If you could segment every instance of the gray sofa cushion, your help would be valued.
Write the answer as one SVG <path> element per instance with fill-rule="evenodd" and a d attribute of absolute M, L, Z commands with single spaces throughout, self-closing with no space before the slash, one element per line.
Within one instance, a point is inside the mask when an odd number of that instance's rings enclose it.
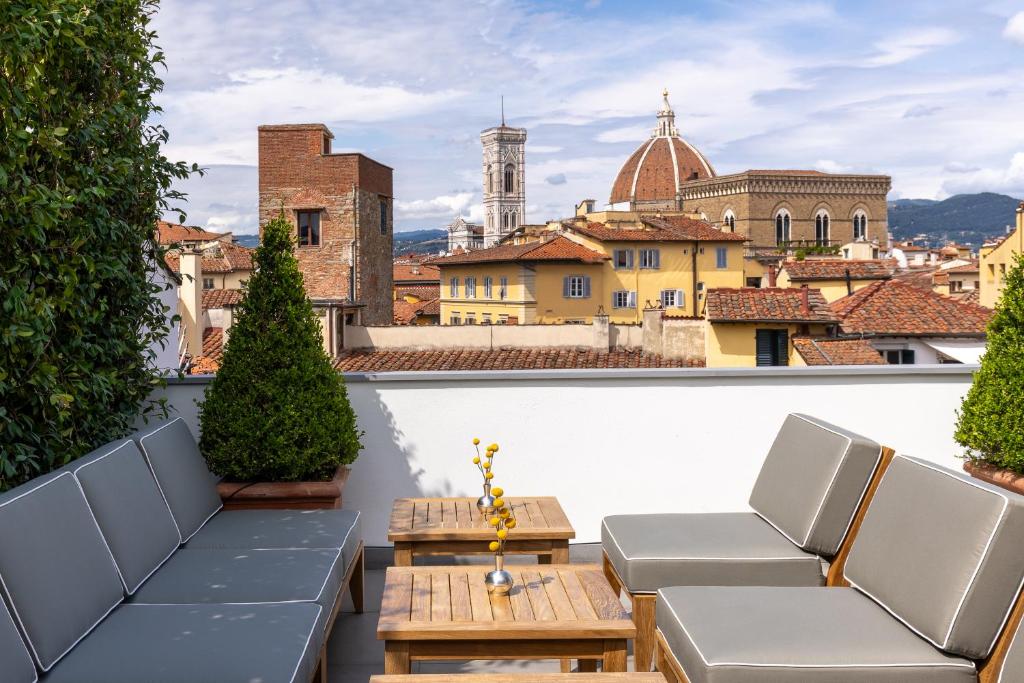
<path fill-rule="evenodd" d="M 0 496 L 0 577 L 10 605 L 38 665 L 45 672 L 123 600 L 123 587 L 110 552 L 74 476 L 67 471 L 57 475 L 40 478 Z"/>
<path fill-rule="evenodd" d="M 11 615 L 2 599 L 0 599 L 0 669 L 3 675 L 3 680 L 12 683 L 34 683 L 39 680 L 35 665 L 15 624 Z"/>
<path fill-rule="evenodd" d="M 655 621 L 691 683 L 976 683 L 976 671 L 972 661 L 947 655 L 926 643 L 868 598 L 852 589 L 832 588 L 741 587 L 671 587 L 658 591 Z"/>
<path fill-rule="evenodd" d="M 979 660 L 988 654 L 1024 580 L 1024 563 L 1021 559 L 1024 542 L 1024 497 L 985 484 L 960 473 L 905 456 L 896 456 L 881 481 L 852 548 L 843 574 L 853 584 L 939 648 Z"/>
<path fill-rule="evenodd" d="M 881 456 L 881 447 L 878 443 L 842 428 L 806 415 L 791 414 L 785 420 L 764 462 L 749 499 L 752 508 L 804 550 L 828 557 L 835 555 L 841 545 Z"/>
<path fill-rule="evenodd" d="M 129 595 L 178 548 L 180 541 L 178 531 L 153 477 L 135 443 L 128 438 L 107 445 L 72 463 L 73 473 L 78 480 L 113 555 L 126 590 Z"/>
<path fill-rule="evenodd" d="M 186 541 L 211 517 L 223 506 L 216 489 L 216 478 L 210 473 L 194 438 L 182 418 L 178 418 L 133 435 L 143 452 L 178 528 L 182 541 Z"/>
<path fill-rule="evenodd" d="M 321 618 L 323 630 L 337 598 L 345 570 L 340 549 L 322 550 L 291 549 L 261 550 L 195 550 L 186 548 L 179 551 L 144 584 L 131 600 L 132 604 L 246 604 L 272 602 L 313 602 L 323 607 Z"/>
<path fill-rule="evenodd" d="M 1024 621 L 1018 625 L 1016 632 L 1011 641 L 1010 647 L 1003 664 L 997 683 L 1010 683 L 1013 681 L 1020 681 L 1024 680 Z"/>
<path fill-rule="evenodd" d="M 325 549 L 342 548 L 345 567 L 351 563 L 361 538 L 361 528 L 358 511 L 330 509 L 326 510 L 230 510 L 219 513 L 206 524 L 187 544 L 187 548 L 198 549 L 207 548 L 211 549 L 292 548 Z"/>
<path fill-rule="evenodd" d="M 306 683 L 312 679 L 323 638 L 316 627 L 321 607 L 308 603 L 249 605 L 122 605 L 71 652 L 47 677 L 46 683 L 254 683 Z"/>
<path fill-rule="evenodd" d="M 819 557 L 799 549 L 755 513 L 740 513 L 618 515 L 606 517 L 602 524 L 602 546 L 630 593 L 651 593 L 662 587 L 676 585 L 750 585 L 817 586 L 825 584 Z"/>

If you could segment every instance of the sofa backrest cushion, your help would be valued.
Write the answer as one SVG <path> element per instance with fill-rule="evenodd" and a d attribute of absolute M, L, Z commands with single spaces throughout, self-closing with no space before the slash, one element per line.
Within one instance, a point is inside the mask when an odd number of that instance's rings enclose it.
<path fill-rule="evenodd" d="M 35 683 L 38 679 L 36 668 L 19 631 L 2 599 L 0 599 L 0 668 L 2 666 L 3 680 L 12 683 Z"/>
<path fill-rule="evenodd" d="M 844 539 L 881 457 L 881 446 L 874 441 L 816 418 L 800 414 L 791 414 L 786 418 L 764 462 L 751 494 L 750 505 L 763 518 L 803 550 L 827 557 L 835 555 Z"/>
<path fill-rule="evenodd" d="M 132 594 L 180 545 L 180 537 L 171 514 L 141 453 L 130 438 L 108 444 L 73 463 L 73 472 L 80 484 L 113 555 L 127 593 Z"/>
<path fill-rule="evenodd" d="M 0 496 L 0 580 L 11 609 L 40 668 L 46 672 L 124 599 L 123 588 L 109 550 L 76 479 L 70 472 L 37 479 Z"/>
<path fill-rule="evenodd" d="M 888 468 L 871 502 L 843 571 L 847 580 L 937 647 L 954 654 L 980 660 L 988 655 L 1024 581 L 1024 498 L 956 472 L 916 458 L 897 456 Z"/>
<path fill-rule="evenodd" d="M 216 488 L 216 480 L 210 472 L 193 436 L 182 418 L 176 418 L 151 429 L 137 433 L 134 437 L 143 452 L 176 524 L 182 542 L 186 541 L 199 530 L 206 521 L 222 508 L 222 504 Z"/>

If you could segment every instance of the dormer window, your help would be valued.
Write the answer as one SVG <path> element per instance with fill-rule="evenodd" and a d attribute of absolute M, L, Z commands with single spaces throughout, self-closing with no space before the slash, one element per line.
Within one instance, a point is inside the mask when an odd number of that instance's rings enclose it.
<path fill-rule="evenodd" d="M 320 211 L 316 210 L 303 210 L 297 211 L 298 243 L 299 247 L 320 246 L 321 242 L 320 217 Z"/>

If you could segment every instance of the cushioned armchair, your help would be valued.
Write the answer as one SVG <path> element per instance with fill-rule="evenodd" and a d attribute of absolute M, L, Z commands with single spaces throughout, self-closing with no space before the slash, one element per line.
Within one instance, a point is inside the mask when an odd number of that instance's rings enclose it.
<path fill-rule="evenodd" d="M 909 457 L 897 456 L 888 468 L 867 511 L 843 572 L 852 587 L 669 587 L 657 591 L 658 668 L 671 681 L 694 683 L 794 683 L 808 681 L 828 683 L 968 683 L 980 680 L 995 683 L 1008 648 L 1007 672 L 1024 658 L 1008 646 L 1011 627 L 1020 620 L 1019 597 L 1024 576 L 1024 498 L 973 480 L 963 474 Z M 1004 677 L 1004 681 L 1024 680 L 1021 670 Z"/>
<path fill-rule="evenodd" d="M 623 588 L 631 599 L 637 632 L 634 651 L 637 671 L 649 670 L 654 647 L 655 592 L 666 586 L 730 585 L 735 586 L 820 586 L 826 583 L 821 559 L 832 560 L 834 582 L 842 578 L 838 572 L 845 551 L 843 546 L 863 502 L 892 453 L 864 437 L 806 415 L 792 414 L 786 418 L 765 460 L 750 497 L 751 512 L 692 514 L 675 513 L 609 516 L 602 521 L 602 540 L 605 572 L 614 588 Z"/>

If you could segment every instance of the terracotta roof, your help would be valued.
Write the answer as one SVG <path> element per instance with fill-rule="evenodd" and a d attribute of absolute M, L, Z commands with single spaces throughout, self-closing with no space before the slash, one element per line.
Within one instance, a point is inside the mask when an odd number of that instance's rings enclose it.
<path fill-rule="evenodd" d="M 989 309 L 909 285 L 899 280 L 875 282 L 852 294 L 832 302 L 830 308 L 840 319 L 843 332 L 849 334 L 892 336 L 965 336 L 982 337 L 992 313 Z"/>
<path fill-rule="evenodd" d="M 972 261 L 971 263 L 953 267 L 944 270 L 945 273 L 962 273 L 967 274 L 980 272 L 979 261 Z"/>
<path fill-rule="evenodd" d="M 215 289 L 211 290 L 204 290 L 202 294 L 202 305 L 203 309 L 217 309 L 237 305 L 242 300 L 243 292 L 241 289 Z"/>
<path fill-rule="evenodd" d="M 401 282 L 440 282 L 440 272 L 437 266 L 426 264 L 396 262 L 393 266 L 393 282 L 397 284 Z"/>
<path fill-rule="evenodd" d="M 608 351 L 531 348 L 529 349 L 481 350 L 448 349 L 433 351 L 412 351 L 402 350 L 380 351 L 348 351 L 335 359 L 335 368 L 345 372 L 440 371 L 474 370 L 557 369 L 679 367 L 703 367 L 703 361 L 687 361 L 668 359 L 635 351 Z"/>
<path fill-rule="evenodd" d="M 866 339 L 815 339 L 808 337 L 793 337 L 793 343 L 794 347 L 808 365 L 879 365 L 887 363 Z"/>
<path fill-rule="evenodd" d="M 534 242 L 518 245 L 504 245 L 433 259 L 431 263 L 441 265 L 449 265 L 498 262 L 568 261 L 597 264 L 607 260 L 607 256 L 589 249 L 561 235 L 551 240 L 540 242 Z"/>
<path fill-rule="evenodd" d="M 837 320 L 827 304 L 819 289 L 806 288 L 807 306 L 804 305 L 804 288 L 717 288 L 708 290 L 705 304 L 706 318 L 714 322 L 782 322 L 831 323 Z"/>
<path fill-rule="evenodd" d="M 781 267 L 786 271 L 792 281 L 844 280 L 848 269 L 852 280 L 870 280 L 891 278 L 895 272 L 896 262 L 891 259 L 868 260 L 818 259 L 808 259 L 803 261 L 797 260 L 785 261 Z"/>
<path fill-rule="evenodd" d="M 214 374 L 219 370 L 220 362 L 216 360 L 203 356 L 198 356 L 192 360 L 190 374 L 194 375 L 207 374 Z"/>
<path fill-rule="evenodd" d="M 203 333 L 203 351 L 202 356 L 217 361 L 218 363 L 222 360 L 223 344 L 223 329 L 219 327 L 207 327 Z"/>
<path fill-rule="evenodd" d="M 427 285 L 409 286 L 399 286 L 395 287 L 396 294 L 399 298 L 408 295 L 414 296 L 418 298 L 422 301 L 440 297 L 440 284 L 435 284 L 431 285 Z"/>
<path fill-rule="evenodd" d="M 165 245 L 185 242 L 206 241 L 210 241 L 217 240 L 224 237 L 224 233 L 220 233 L 210 232 L 195 226 L 188 226 L 172 223 L 165 221 L 157 221 L 157 235 L 159 243 Z"/>
<path fill-rule="evenodd" d="M 962 302 L 980 305 L 980 289 L 971 289 L 953 293 L 950 296 L 955 299 Z"/>
<path fill-rule="evenodd" d="M 688 218 L 683 216 L 667 217 L 642 217 L 644 228 L 611 228 L 604 224 L 595 222 L 583 223 L 564 223 L 564 227 L 602 242 L 629 241 L 746 241 L 748 238 L 741 234 L 724 232 L 703 221 Z"/>
<path fill-rule="evenodd" d="M 226 273 L 238 271 L 253 271 L 253 263 L 252 258 L 254 251 L 241 245 L 230 243 L 219 242 L 218 244 L 204 250 L 201 262 L 201 266 L 204 273 Z M 180 273 L 180 260 L 178 251 L 171 251 L 165 254 L 165 261 L 173 273 Z"/>
<path fill-rule="evenodd" d="M 438 297 L 430 300 L 410 303 L 401 299 L 393 301 L 393 323 L 397 325 L 409 325 L 420 315 L 440 315 L 440 301 Z"/>
<path fill-rule="evenodd" d="M 658 136 L 645 141 L 625 162 L 614 181 L 610 197 L 610 203 L 659 200 L 675 200 L 684 182 L 716 177 L 714 169 L 698 151 L 678 136 Z"/>
<path fill-rule="evenodd" d="M 937 266 L 923 266 L 900 271 L 895 274 L 894 278 L 910 286 L 929 291 L 932 291 L 934 273 L 938 270 Z"/>

